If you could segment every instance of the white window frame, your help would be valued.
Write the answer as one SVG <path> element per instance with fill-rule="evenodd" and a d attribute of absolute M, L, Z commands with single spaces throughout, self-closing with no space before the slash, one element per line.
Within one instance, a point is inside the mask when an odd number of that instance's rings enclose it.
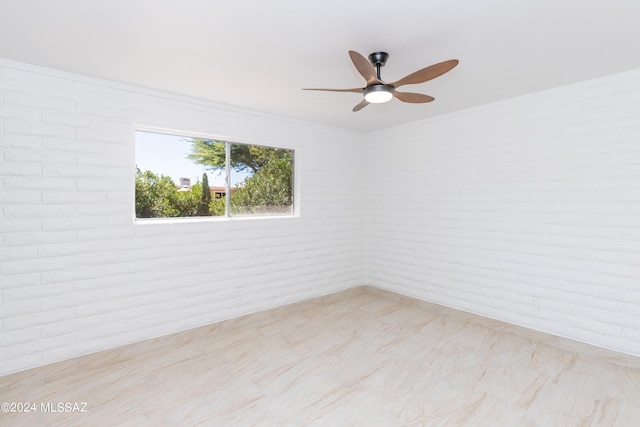
<path fill-rule="evenodd" d="M 230 138 L 222 136 L 216 136 L 194 132 L 169 129 L 140 125 L 134 127 L 134 144 L 136 143 L 135 133 L 139 132 L 154 133 L 189 138 L 197 138 L 213 140 L 225 143 L 225 215 L 219 216 L 164 217 L 150 218 L 137 218 L 135 208 L 135 179 L 134 182 L 134 193 L 133 214 L 134 222 L 139 223 L 152 223 L 194 221 L 246 220 L 257 219 L 299 218 L 299 193 L 296 179 L 298 172 L 297 150 L 289 146 L 279 145 L 273 145 L 262 143 L 244 142 L 240 142 L 238 138 Z M 237 144 L 287 150 L 292 152 L 292 202 L 290 214 L 281 214 L 265 215 L 261 214 L 251 215 L 231 215 L 231 175 L 232 169 L 230 160 L 231 156 L 231 144 Z M 136 168 L 136 160 L 134 153 L 133 166 L 134 172 Z"/>

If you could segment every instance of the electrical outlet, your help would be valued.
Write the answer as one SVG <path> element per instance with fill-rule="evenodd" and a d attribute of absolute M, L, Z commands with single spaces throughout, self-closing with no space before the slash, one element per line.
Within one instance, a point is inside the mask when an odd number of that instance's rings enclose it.
<path fill-rule="evenodd" d="M 539 303 L 537 299 L 532 297 L 529 303 L 529 306 L 532 311 L 540 311 L 541 308 Z"/>

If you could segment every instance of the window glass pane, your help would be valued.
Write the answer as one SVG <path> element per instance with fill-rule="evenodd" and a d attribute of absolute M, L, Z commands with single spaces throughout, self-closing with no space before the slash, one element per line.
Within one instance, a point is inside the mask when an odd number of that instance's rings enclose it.
<path fill-rule="evenodd" d="M 294 150 L 228 142 L 209 139 L 140 131 L 136 131 L 136 160 L 135 205 L 136 218 L 202 217 L 208 216 L 293 215 L 293 168 Z M 230 174 L 229 180 L 225 179 L 229 170 Z"/>
<path fill-rule="evenodd" d="M 231 190 L 230 215 L 274 215 L 293 214 L 293 170 L 294 152 L 291 150 L 253 145 L 237 144 L 231 143 L 230 147 L 231 177 L 230 175 Z"/>
<path fill-rule="evenodd" d="M 226 178 L 227 174 L 226 163 L 226 142 L 222 141 L 200 138 L 190 138 L 191 148 L 187 157 L 196 164 L 200 165 L 205 168 L 206 172 L 202 176 L 201 182 L 207 181 L 209 189 L 209 197 L 203 191 L 200 204 L 200 210 L 198 216 L 226 216 Z"/>
<path fill-rule="evenodd" d="M 135 194 L 135 210 L 137 218 L 196 217 L 200 216 L 225 215 L 224 197 L 226 172 L 225 161 L 225 143 L 220 141 L 149 132 L 136 131 L 135 150 L 136 171 Z"/>

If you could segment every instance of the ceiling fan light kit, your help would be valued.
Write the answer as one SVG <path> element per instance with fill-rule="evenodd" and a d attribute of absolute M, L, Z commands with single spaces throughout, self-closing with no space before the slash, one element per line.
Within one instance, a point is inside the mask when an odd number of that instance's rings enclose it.
<path fill-rule="evenodd" d="M 414 103 L 424 103 L 431 102 L 435 99 L 428 95 L 417 93 L 396 91 L 397 88 L 403 85 L 424 83 L 449 71 L 458 65 L 459 61 L 454 59 L 435 64 L 412 73 L 393 83 L 385 83 L 381 78 L 380 71 L 390 56 L 385 52 L 374 52 L 366 58 L 357 52 L 349 51 L 350 57 L 356 69 L 365 78 L 367 85 L 363 88 L 337 89 L 302 89 L 310 90 L 363 93 L 364 99 L 353 108 L 354 112 L 359 111 L 370 103 L 384 103 L 389 101 L 394 97 L 403 102 Z"/>
<path fill-rule="evenodd" d="M 393 97 L 395 90 L 392 86 L 380 84 L 381 85 L 375 85 L 369 86 L 363 89 L 363 92 L 365 100 L 370 103 L 384 103 L 390 101 Z"/>

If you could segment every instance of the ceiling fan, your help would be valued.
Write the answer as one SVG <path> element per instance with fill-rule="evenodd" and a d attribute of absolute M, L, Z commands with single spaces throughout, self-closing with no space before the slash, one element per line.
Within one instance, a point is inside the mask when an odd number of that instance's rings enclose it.
<path fill-rule="evenodd" d="M 441 62 L 421 69 L 393 83 L 386 83 L 381 80 L 380 70 L 387 62 L 389 54 L 385 52 L 374 52 L 366 58 L 358 52 L 350 50 L 349 55 L 356 69 L 365 78 L 367 85 L 362 88 L 337 89 L 306 88 L 302 90 L 308 90 L 363 93 L 365 98 L 354 107 L 352 111 L 357 112 L 371 103 L 386 103 L 394 97 L 404 102 L 413 103 L 426 103 L 432 101 L 436 98 L 424 94 L 408 92 L 400 92 L 395 89 L 401 86 L 411 84 L 419 84 L 435 78 L 451 70 L 460 62 L 456 59 Z"/>

